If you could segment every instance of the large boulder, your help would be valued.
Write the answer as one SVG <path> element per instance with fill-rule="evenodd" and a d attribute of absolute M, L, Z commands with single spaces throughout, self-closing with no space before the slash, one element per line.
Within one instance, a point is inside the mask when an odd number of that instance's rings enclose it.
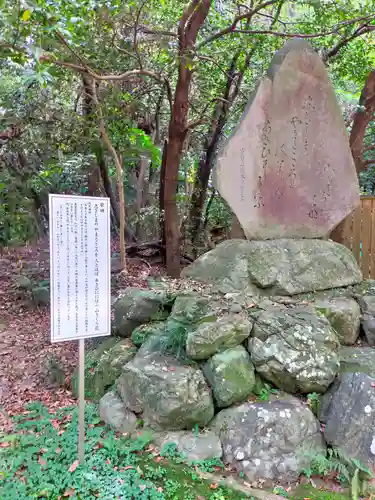
<path fill-rule="evenodd" d="M 136 429 L 137 423 L 137 419 L 136 415 L 126 408 L 123 402 L 115 392 L 110 391 L 101 398 L 99 404 L 99 411 L 101 419 L 106 423 L 120 432 L 130 434 Z"/>
<path fill-rule="evenodd" d="M 117 333 L 122 336 L 130 336 L 135 328 L 150 321 L 164 319 L 168 312 L 168 307 L 170 304 L 170 299 L 168 293 L 163 290 L 159 291 L 155 290 L 146 290 L 128 287 L 117 300 L 114 305 L 114 327 Z"/>
<path fill-rule="evenodd" d="M 371 295 L 364 295 L 359 299 L 359 303 L 361 308 L 362 314 L 362 327 L 366 337 L 368 344 L 373 347 L 375 346 L 375 296 Z"/>
<path fill-rule="evenodd" d="M 97 401 L 112 387 L 121 373 L 123 366 L 135 356 L 137 349 L 129 339 L 108 338 L 95 350 L 88 352 L 85 361 L 85 394 L 87 398 L 92 400 Z M 78 396 L 78 373 L 76 372 L 73 377 L 73 392 Z"/>
<path fill-rule="evenodd" d="M 143 413 L 144 419 L 152 428 L 172 430 L 192 429 L 195 425 L 204 426 L 211 420 L 214 414 L 213 400 L 208 386 L 200 369 L 194 366 L 183 365 L 171 357 L 157 353 L 153 353 L 146 356 L 137 355 L 131 362 L 124 366 L 122 373 L 116 383 L 117 389 L 125 405 L 132 411 L 136 413 Z"/>
<path fill-rule="evenodd" d="M 315 308 L 327 318 L 335 331 L 341 344 L 346 345 L 353 345 L 356 341 L 359 335 L 360 331 L 361 312 L 358 303 L 354 299 L 342 297 L 344 298 L 335 298 L 328 300 L 319 300 L 314 303 Z"/>
<path fill-rule="evenodd" d="M 341 347 L 340 352 L 340 372 L 342 373 L 353 372 L 364 373 L 370 376 L 375 377 L 375 349 L 367 346 L 361 347 Z"/>
<path fill-rule="evenodd" d="M 346 456 L 356 458 L 372 469 L 375 465 L 375 379 L 363 373 L 345 373 L 335 383 L 329 391 L 322 399 L 320 410 L 320 420 L 325 423 L 324 438 L 328 444 L 340 449 Z"/>
<path fill-rule="evenodd" d="M 246 313 L 240 313 L 238 314 L 225 314 L 219 318 L 214 317 L 209 320 L 200 323 L 194 328 L 188 332 L 186 344 L 186 350 L 187 354 L 191 359 L 198 360 L 206 360 L 214 354 L 229 348 L 234 347 L 240 344 L 249 337 L 253 324 Z"/>
<path fill-rule="evenodd" d="M 264 378 L 283 390 L 293 393 L 298 392 L 306 393 L 315 392 L 325 392 L 334 379 L 339 370 L 339 344 L 336 334 L 325 317 L 317 314 L 314 309 L 308 307 L 284 308 L 275 308 L 263 311 L 258 315 L 248 345 L 249 352 L 256 369 Z"/>
<path fill-rule="evenodd" d="M 239 406 L 226 409 L 219 412 L 211 424 L 210 429 L 219 434 L 222 443 L 224 460 L 234 466 L 238 472 L 244 473 L 250 481 L 263 480 L 270 482 L 278 481 L 287 482 L 297 480 L 302 468 L 306 467 L 309 462 L 307 455 L 312 452 L 320 452 L 325 450 L 324 442 L 320 432 L 319 423 L 309 408 L 297 399 L 287 395 L 284 399 L 253 403 L 245 403 Z"/>
<path fill-rule="evenodd" d="M 325 237 L 360 204 L 358 178 L 350 149 L 346 128 L 341 110 L 325 64 L 320 56 L 306 40 L 294 38 L 288 41 L 274 56 L 266 75 L 261 79 L 236 127 L 217 153 L 216 167 L 213 171 L 213 184 L 238 218 L 248 240 L 276 238 L 310 238 Z"/>
<path fill-rule="evenodd" d="M 208 382 L 212 389 L 215 402 L 219 408 L 224 408 L 236 403 L 241 402 L 251 394 L 255 384 L 255 377 L 254 368 L 249 355 L 245 348 L 241 346 L 238 346 L 233 348 L 226 350 L 221 353 L 216 354 L 205 363 L 202 368 L 204 374 Z"/>
<path fill-rule="evenodd" d="M 344 246 L 331 241 L 308 239 L 281 239 L 261 241 L 228 240 L 220 244 L 214 249 L 198 258 L 195 262 L 183 270 L 182 276 L 205 282 L 214 284 L 224 291 L 245 291 L 254 292 L 255 284 L 258 290 L 271 295 L 290 295 L 357 284 L 362 281 L 362 274 L 352 253 Z"/>
<path fill-rule="evenodd" d="M 154 442 L 161 448 L 161 455 L 168 445 L 174 444 L 178 452 L 189 461 L 193 462 L 213 459 L 222 457 L 222 449 L 219 437 L 212 431 L 206 430 L 198 433 L 189 431 L 176 431 L 158 435 L 154 435 Z"/>

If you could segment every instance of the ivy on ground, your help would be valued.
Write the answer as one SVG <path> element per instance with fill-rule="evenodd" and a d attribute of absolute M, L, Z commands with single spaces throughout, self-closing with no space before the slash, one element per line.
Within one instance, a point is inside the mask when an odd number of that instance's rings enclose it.
<path fill-rule="evenodd" d="M 209 484 L 202 479 L 194 468 L 183 465 L 181 461 L 163 457 L 156 452 L 151 443 L 152 436 L 146 433 L 136 440 L 125 439 L 100 423 L 95 405 L 86 405 L 86 460 L 83 466 L 77 462 L 77 408 L 68 408 L 52 411 L 40 404 L 31 404 L 23 414 L 13 417 L 13 433 L 0 435 L 0 498 L 10 500 L 26 500 L 37 499 L 60 500 L 67 498 L 78 500 L 99 499 L 106 500 L 121 499 L 152 500 L 177 499 L 194 500 L 199 497 L 208 500 L 239 500 L 244 497 L 233 491 L 229 491 L 218 484 Z"/>

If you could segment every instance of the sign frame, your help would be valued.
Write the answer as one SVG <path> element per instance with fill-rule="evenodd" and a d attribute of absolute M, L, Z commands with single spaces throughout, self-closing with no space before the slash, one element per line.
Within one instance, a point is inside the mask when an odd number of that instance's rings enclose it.
<path fill-rule="evenodd" d="M 50 286 L 51 320 L 50 334 L 51 338 L 51 343 L 55 343 L 67 341 L 78 340 L 82 338 L 93 338 L 111 335 L 111 276 L 110 261 L 111 257 L 110 238 L 110 198 L 72 195 L 49 194 L 49 217 L 50 227 L 49 235 L 50 247 Z M 106 249 L 107 260 L 106 260 L 107 268 L 105 272 L 106 276 L 106 332 L 95 332 L 89 331 L 83 334 L 62 337 L 57 335 L 54 330 L 55 318 L 55 301 L 54 286 L 57 279 L 54 272 L 55 266 L 55 240 L 54 223 L 52 219 L 54 214 L 54 202 L 62 199 L 66 202 L 82 201 L 87 202 L 91 201 L 97 203 L 103 203 L 106 211 L 106 224 L 107 230 L 105 235 L 100 234 L 100 247 Z M 104 237 L 106 240 L 104 243 Z"/>

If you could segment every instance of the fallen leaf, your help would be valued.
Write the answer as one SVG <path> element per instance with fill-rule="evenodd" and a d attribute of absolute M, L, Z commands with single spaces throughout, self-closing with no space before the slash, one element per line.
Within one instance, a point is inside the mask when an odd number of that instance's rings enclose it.
<path fill-rule="evenodd" d="M 210 489 L 217 489 L 218 485 L 217 483 L 211 483 L 210 485 Z"/>
<path fill-rule="evenodd" d="M 79 464 L 79 460 L 75 460 L 71 465 L 68 470 L 68 472 L 74 472 L 77 468 Z"/>

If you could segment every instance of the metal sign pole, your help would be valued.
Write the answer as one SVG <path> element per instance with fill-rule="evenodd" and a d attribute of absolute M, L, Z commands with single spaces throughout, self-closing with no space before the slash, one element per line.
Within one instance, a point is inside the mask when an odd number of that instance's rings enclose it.
<path fill-rule="evenodd" d="M 85 341 L 82 337 L 79 340 L 79 406 L 78 429 L 78 456 L 79 462 L 82 466 L 84 464 L 85 446 L 85 348 Z"/>

